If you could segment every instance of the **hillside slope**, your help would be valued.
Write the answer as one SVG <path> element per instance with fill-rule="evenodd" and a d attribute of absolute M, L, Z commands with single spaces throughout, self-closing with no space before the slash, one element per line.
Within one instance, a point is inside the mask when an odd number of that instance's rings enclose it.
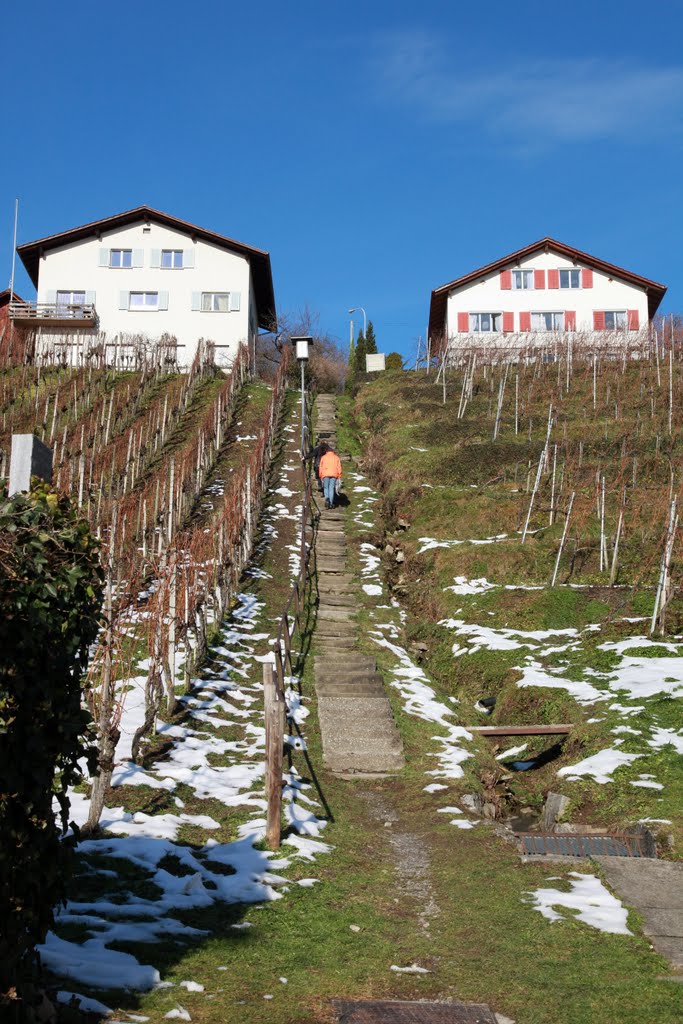
<path fill-rule="evenodd" d="M 652 362 L 575 360 L 570 373 L 555 364 L 450 370 L 446 392 L 424 373 L 389 373 L 365 383 L 347 407 L 347 441 L 358 453 L 365 472 L 381 490 L 380 520 L 367 536 L 383 555 L 383 567 L 393 591 L 407 611 L 405 638 L 442 694 L 458 700 L 458 721 L 465 726 L 570 724 L 569 737 L 478 740 L 476 757 L 466 765 L 466 788 L 479 794 L 491 817 L 539 814 L 549 790 L 568 796 L 567 822 L 619 831 L 644 821 L 657 836 L 660 855 L 681 858 L 683 836 L 680 809 L 683 775 L 680 699 L 683 694 L 679 549 L 676 535 L 665 612 L 649 635 L 671 501 L 680 486 L 681 418 L 674 407 L 670 433 L 667 374 Z M 675 394 L 681 366 L 673 360 Z M 572 508 L 559 560 L 570 503 Z"/>

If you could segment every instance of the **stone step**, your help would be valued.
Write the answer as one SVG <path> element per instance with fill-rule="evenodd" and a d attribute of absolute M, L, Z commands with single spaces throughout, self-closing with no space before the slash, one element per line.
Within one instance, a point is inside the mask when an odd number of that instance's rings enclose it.
<path fill-rule="evenodd" d="M 323 680 L 327 679 L 344 682 L 372 682 L 383 686 L 382 676 L 377 671 L 375 666 L 369 667 L 364 663 L 350 665 L 339 662 L 331 664 L 325 660 L 321 663 L 319 656 L 315 661 L 315 678 Z"/>
<path fill-rule="evenodd" d="M 315 647 L 317 652 L 322 655 L 342 656 L 353 653 L 357 650 L 355 636 L 335 637 L 326 637 L 316 636 L 315 641 Z"/>
<path fill-rule="evenodd" d="M 362 687 L 372 694 L 379 693 L 386 697 L 386 694 L 381 677 L 375 674 L 371 675 L 365 675 L 360 671 L 355 677 L 351 675 L 342 677 L 333 672 L 316 672 L 316 688 L 322 687 L 334 689 L 336 694 L 327 694 L 331 696 L 335 695 L 341 697 L 354 695 L 348 692 L 346 688 Z"/>
<path fill-rule="evenodd" d="M 316 675 L 319 671 L 324 672 L 340 671 L 342 672 L 368 672 L 374 674 L 376 671 L 376 664 L 375 659 L 360 652 L 351 656 L 346 656 L 335 658 L 328 655 L 315 656 L 314 662 Z"/>
<path fill-rule="evenodd" d="M 334 774 L 343 775 L 381 775 L 397 773 L 404 767 L 405 763 L 402 753 L 398 751 L 380 751 L 370 748 L 362 751 L 336 752 L 325 752 L 323 758 L 326 769 Z"/>
<path fill-rule="evenodd" d="M 354 682 L 316 682 L 315 687 L 318 698 L 333 697 L 359 697 L 371 699 L 386 699 L 384 688 L 380 685 L 372 683 Z"/>
<path fill-rule="evenodd" d="M 343 559 L 332 559 L 328 557 L 324 557 L 317 560 L 317 565 L 318 571 L 322 571 L 326 573 L 335 574 L 344 574 L 347 569 L 346 561 Z"/>
<path fill-rule="evenodd" d="M 319 554 L 331 553 L 341 555 L 345 554 L 347 549 L 346 539 L 344 533 L 338 534 L 329 534 L 317 535 L 315 546 L 316 550 Z"/>
<path fill-rule="evenodd" d="M 340 593 L 326 592 L 319 595 L 318 606 L 319 609 L 328 608 L 356 608 L 358 603 L 355 595 L 351 593 Z"/>
<path fill-rule="evenodd" d="M 368 740 L 372 740 L 387 749 L 401 749 L 401 739 L 394 721 L 386 698 L 382 701 L 366 697 L 352 697 L 327 696 L 319 698 L 318 709 L 323 735 L 323 745 L 327 741 L 340 750 L 347 750 L 364 745 Z"/>
<path fill-rule="evenodd" d="M 353 608 L 347 607 L 337 607 L 333 606 L 323 607 L 319 606 L 317 613 L 318 622 L 328 621 L 341 622 L 349 622 L 354 621 L 355 612 Z"/>
<path fill-rule="evenodd" d="M 315 626 L 315 631 L 319 638 L 328 637 L 333 639 L 336 637 L 350 637 L 355 638 L 357 631 L 356 624 L 352 622 L 337 622 L 328 618 L 319 618 Z"/>

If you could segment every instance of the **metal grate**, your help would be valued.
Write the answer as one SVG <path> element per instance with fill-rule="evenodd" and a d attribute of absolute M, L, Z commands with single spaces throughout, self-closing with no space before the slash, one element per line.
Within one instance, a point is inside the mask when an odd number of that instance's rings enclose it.
<path fill-rule="evenodd" d="M 357 1001 L 333 1000 L 332 1004 L 336 1012 L 339 1024 L 496 1024 L 496 1018 L 488 1006 L 481 1004 L 387 1001 Z"/>
<path fill-rule="evenodd" d="M 522 833 L 516 832 L 515 836 L 525 856 L 542 856 L 553 855 L 557 856 L 582 857 L 605 856 L 638 858 L 651 856 L 644 837 L 639 835 L 628 835 L 553 833 L 549 834 L 537 833 Z"/>

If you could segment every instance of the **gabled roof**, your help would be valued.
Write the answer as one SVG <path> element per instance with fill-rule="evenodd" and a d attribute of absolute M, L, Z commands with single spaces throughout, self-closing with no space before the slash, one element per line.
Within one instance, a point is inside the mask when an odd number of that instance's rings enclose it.
<path fill-rule="evenodd" d="M 25 302 L 16 292 L 12 293 L 9 287 L 7 289 L 0 291 L 0 307 L 8 304 L 10 300 L 20 302 Z"/>
<path fill-rule="evenodd" d="M 651 320 L 667 290 L 665 286 L 597 258 L 549 237 L 545 237 L 534 243 L 467 274 L 432 291 L 429 322 L 429 336 L 435 339 L 442 337 L 445 326 L 447 297 L 450 292 L 464 285 L 523 260 L 541 250 L 552 251 L 643 289 L 647 292 L 649 316 Z"/>
<path fill-rule="evenodd" d="M 17 251 L 34 285 L 38 287 L 39 261 L 44 252 L 141 221 L 161 224 L 243 256 L 249 260 L 251 268 L 257 307 L 259 325 L 266 329 L 273 329 L 276 317 L 274 294 L 269 253 L 184 221 L 165 213 L 145 205 L 28 243 L 18 246 Z"/>

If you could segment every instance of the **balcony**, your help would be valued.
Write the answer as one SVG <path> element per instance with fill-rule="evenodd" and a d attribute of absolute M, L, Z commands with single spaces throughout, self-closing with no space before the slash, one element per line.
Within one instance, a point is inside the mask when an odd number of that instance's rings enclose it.
<path fill-rule="evenodd" d="M 97 323 L 97 316 L 94 304 L 88 303 L 63 304 L 59 303 L 23 302 L 10 302 L 9 307 L 9 320 L 16 325 L 60 327 L 69 328 L 95 327 Z"/>

